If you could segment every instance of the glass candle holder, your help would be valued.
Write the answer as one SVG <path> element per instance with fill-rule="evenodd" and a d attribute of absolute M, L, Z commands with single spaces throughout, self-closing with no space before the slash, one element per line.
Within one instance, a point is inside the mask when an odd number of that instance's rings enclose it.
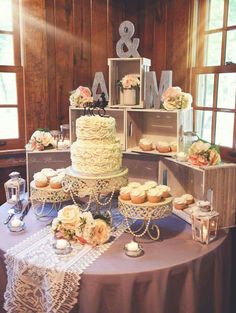
<path fill-rule="evenodd" d="M 205 213 L 201 212 L 197 212 L 193 213 L 191 217 L 192 219 L 192 238 L 197 241 L 207 244 L 215 239 L 216 239 L 217 235 L 218 227 L 218 223 L 219 213 L 218 213 L 214 211 L 212 211 Z"/>
<path fill-rule="evenodd" d="M 59 130 L 54 130 L 50 131 L 50 132 L 54 140 L 54 147 L 57 148 L 58 144 L 59 139 L 60 141 L 60 136 L 61 134 Z"/>
<path fill-rule="evenodd" d="M 24 199 L 25 189 L 25 181 L 24 179 L 20 177 L 20 173 L 16 172 L 12 172 L 9 176 L 10 178 L 4 185 L 6 196 L 7 203 L 11 204 L 15 206 L 15 208 L 14 208 L 16 212 L 20 212 L 22 209 L 22 205 L 21 201 Z"/>

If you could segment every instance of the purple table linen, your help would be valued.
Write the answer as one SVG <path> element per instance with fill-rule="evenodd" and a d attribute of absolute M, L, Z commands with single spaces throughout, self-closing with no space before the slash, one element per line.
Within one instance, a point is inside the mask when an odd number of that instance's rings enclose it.
<path fill-rule="evenodd" d="M 140 239 L 145 251 L 144 255 L 138 258 L 132 258 L 125 255 L 123 251 L 124 245 L 131 240 L 131 235 L 124 234 L 103 254 L 88 267 L 82 275 L 79 298 L 79 313 L 211 313 L 228 313 L 230 298 L 230 275 L 231 271 L 230 258 L 230 235 L 222 229 L 219 233 L 218 239 L 208 245 L 203 245 L 192 240 L 190 226 L 175 216 L 171 216 L 157 222 L 161 230 L 161 241 L 154 242 L 145 238 Z M 47 222 L 39 222 L 31 211 L 25 218 L 26 226 L 26 232 L 18 234 L 11 234 L 3 222 L 7 215 L 7 205 L 0 206 L 0 312 L 4 312 L 3 308 L 3 296 L 6 286 L 7 280 L 4 262 L 4 251 L 41 229 Z M 78 305 L 72 312 L 78 312 Z"/>

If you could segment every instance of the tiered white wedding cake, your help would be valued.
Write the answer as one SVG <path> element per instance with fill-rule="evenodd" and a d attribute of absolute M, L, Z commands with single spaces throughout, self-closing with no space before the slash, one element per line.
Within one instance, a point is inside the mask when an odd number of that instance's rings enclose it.
<path fill-rule="evenodd" d="M 77 140 L 71 145 L 71 151 L 72 169 L 79 172 L 89 174 L 100 174 L 112 172 L 119 170 L 121 168 L 122 156 L 121 145 L 119 141 L 116 137 L 115 119 L 111 117 L 91 116 L 82 116 L 76 120 L 76 134 Z"/>

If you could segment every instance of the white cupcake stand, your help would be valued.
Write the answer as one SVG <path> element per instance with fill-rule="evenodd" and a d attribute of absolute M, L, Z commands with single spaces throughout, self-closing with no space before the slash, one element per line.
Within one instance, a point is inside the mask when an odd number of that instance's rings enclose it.
<path fill-rule="evenodd" d="M 70 166 L 68 167 L 64 178 L 62 182 L 63 189 L 65 193 L 69 193 L 75 205 L 79 205 L 82 211 L 87 211 L 91 208 L 91 204 L 95 202 L 97 210 L 103 207 L 109 206 L 111 207 L 112 200 L 114 196 L 115 191 L 119 190 L 122 187 L 127 185 L 128 181 L 128 168 L 123 168 L 118 171 L 106 174 L 90 175 L 77 172 L 73 171 Z M 79 200 L 87 196 L 89 197 L 88 201 L 85 207 L 81 207 L 81 203 L 76 203 L 76 198 Z"/>
<path fill-rule="evenodd" d="M 118 200 L 118 208 L 121 214 L 124 216 L 127 227 L 127 231 L 133 235 L 133 236 L 138 238 L 143 236 L 147 233 L 152 240 L 158 240 L 160 237 L 160 230 L 158 226 L 153 221 L 166 217 L 172 213 L 172 197 L 167 197 L 164 201 L 157 203 L 146 202 L 142 204 L 133 204 L 131 201 L 123 200 L 119 197 Z M 141 226 L 137 230 L 132 230 L 131 226 L 135 220 L 142 220 Z"/>
<path fill-rule="evenodd" d="M 57 211 L 61 209 L 63 203 L 67 201 L 71 200 L 70 194 L 69 193 L 64 191 L 62 188 L 58 189 L 53 189 L 47 186 L 47 187 L 40 188 L 36 187 L 34 182 L 33 180 L 30 184 L 30 199 L 32 207 L 36 216 L 39 220 L 43 219 L 51 218 L 52 216 L 53 211 Z"/>

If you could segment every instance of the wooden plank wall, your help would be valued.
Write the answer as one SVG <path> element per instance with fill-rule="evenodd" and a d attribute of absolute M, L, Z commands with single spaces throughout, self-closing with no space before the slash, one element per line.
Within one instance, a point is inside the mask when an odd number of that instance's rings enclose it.
<path fill-rule="evenodd" d="M 54 0 L 23 0 L 23 31 L 24 37 L 23 46 L 25 90 L 27 140 L 37 127 L 48 127 L 52 129 L 58 129 L 60 124 L 68 122 L 69 92 L 80 85 L 91 87 L 95 72 L 103 71 L 108 88 L 108 74 L 107 57 L 116 57 L 115 46 L 120 37 L 118 30 L 120 23 L 125 20 L 131 20 L 135 26 L 135 37 L 140 38 L 139 54 L 152 60 L 152 70 L 156 71 L 158 80 L 162 70 L 174 70 L 173 84 L 186 89 L 188 85 L 188 36 L 189 14 L 191 7 L 191 1 L 185 0 L 168 0 L 164 1 L 150 0 Z"/>

